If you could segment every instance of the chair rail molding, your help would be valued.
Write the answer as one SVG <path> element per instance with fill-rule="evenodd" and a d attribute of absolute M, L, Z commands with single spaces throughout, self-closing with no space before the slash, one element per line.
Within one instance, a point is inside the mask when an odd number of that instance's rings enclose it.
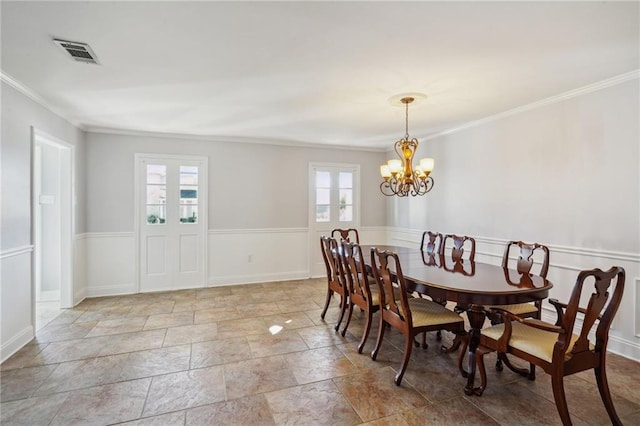
<path fill-rule="evenodd" d="M 24 245 L 26 246 L 22 246 L 9 249 L 0 252 L 0 259 L 4 259 L 7 258 L 24 254 L 33 252 L 35 246 L 31 245 Z"/>

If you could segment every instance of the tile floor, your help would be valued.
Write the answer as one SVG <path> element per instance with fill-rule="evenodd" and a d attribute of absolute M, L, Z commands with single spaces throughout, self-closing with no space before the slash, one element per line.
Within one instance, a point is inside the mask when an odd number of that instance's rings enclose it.
<path fill-rule="evenodd" d="M 88 299 L 74 309 L 64 310 L 37 333 L 37 338 L 1 365 L 1 424 L 12 425 L 126 424 L 131 425 L 240 425 L 307 424 L 368 425 L 478 424 L 483 425 L 560 424 L 553 400 L 549 377 L 541 371 L 534 383 L 507 371 L 489 370 L 489 386 L 483 397 L 466 397 L 463 392 L 464 380 L 458 374 L 454 355 L 440 355 L 434 333 L 429 334 L 429 349 L 415 349 L 401 387 L 393 385 L 393 378 L 401 360 L 402 336 L 389 331 L 376 362 L 368 357 L 374 343 L 371 336 L 362 356 L 355 350 L 362 331 L 362 316 L 355 318 L 344 338 L 332 330 L 338 310 L 331 308 L 325 322 L 319 318 L 325 295 L 325 281 L 319 279 Z M 640 424 L 640 364 L 612 354 L 608 359 L 609 379 L 617 411 L 625 424 Z M 575 424 L 605 425 L 609 423 L 592 374 L 581 373 L 565 380 L 569 404 Z"/>

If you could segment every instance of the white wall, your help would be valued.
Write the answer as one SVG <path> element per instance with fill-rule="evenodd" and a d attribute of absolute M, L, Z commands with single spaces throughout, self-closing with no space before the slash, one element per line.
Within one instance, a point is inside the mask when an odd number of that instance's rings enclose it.
<path fill-rule="evenodd" d="M 148 153 L 202 155 L 209 157 L 208 285 L 215 285 L 304 278 L 308 277 L 308 168 L 310 162 L 340 162 L 361 165 L 361 228 L 375 230 L 386 225 L 386 201 L 379 191 L 378 165 L 386 159 L 383 152 L 212 141 L 152 135 L 131 135 L 88 132 L 87 137 L 87 166 L 91 172 L 87 177 L 87 215 L 88 231 L 86 235 L 88 296 L 136 292 L 134 214 L 134 153 Z M 275 247 L 288 247 L 286 259 Z"/>
<path fill-rule="evenodd" d="M 640 107 L 639 82 L 635 79 L 567 99 L 560 96 L 540 107 L 492 121 L 428 141 L 427 150 L 436 160 L 434 189 L 423 198 L 389 200 L 390 243 L 412 244 L 418 241 L 422 230 L 464 234 L 477 237 L 480 260 L 498 262 L 504 243 L 512 239 L 545 243 L 551 248 L 549 279 L 555 284 L 550 296 L 567 301 L 579 270 L 618 265 L 625 267 L 627 276 L 624 298 L 612 334 L 611 349 L 640 360 L 640 173 Z"/>
<path fill-rule="evenodd" d="M 77 201 L 75 216 L 75 229 L 78 234 L 85 230 L 84 195 L 85 168 L 84 163 L 84 133 L 66 121 L 15 89 L 3 80 L 1 86 L 1 187 L 2 201 L 0 209 L 0 254 L 2 273 L 2 280 L 0 284 L 1 313 L 0 344 L 0 358 L 4 360 L 32 338 L 34 328 L 31 304 L 32 296 L 31 270 L 32 266 L 31 201 L 31 136 L 32 126 L 48 134 L 73 145 L 75 149 L 75 171 L 76 181 L 75 194 Z M 75 275 L 74 289 L 77 294 L 82 294 L 83 276 Z"/>

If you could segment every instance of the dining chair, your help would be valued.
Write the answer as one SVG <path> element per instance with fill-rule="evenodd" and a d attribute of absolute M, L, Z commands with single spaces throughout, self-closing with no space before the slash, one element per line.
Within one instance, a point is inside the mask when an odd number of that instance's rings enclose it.
<path fill-rule="evenodd" d="M 365 344 L 370 332 L 372 322 L 373 314 L 379 310 L 379 292 L 377 286 L 370 286 L 365 264 L 361 248 L 357 243 L 343 241 L 341 253 L 342 266 L 346 280 L 348 292 L 348 305 L 346 322 L 341 334 L 344 336 L 352 318 L 354 306 L 358 306 L 364 314 L 366 319 L 365 326 L 361 340 L 358 346 L 358 353 L 362 353 Z"/>
<path fill-rule="evenodd" d="M 453 234 L 446 234 L 443 239 L 440 248 L 440 254 L 444 255 L 447 250 L 447 245 L 449 241 L 451 241 L 450 254 L 450 258 L 455 262 L 467 259 L 471 261 L 475 261 L 476 242 L 473 237 L 465 236 L 461 236 Z M 465 248 L 467 248 L 467 254 L 465 257 Z"/>
<path fill-rule="evenodd" d="M 534 256 L 539 256 L 540 269 L 536 274 L 546 279 L 549 267 L 549 250 L 547 246 L 537 243 L 527 243 L 520 241 L 510 241 L 506 244 L 502 259 L 502 266 L 505 270 L 512 269 L 516 270 L 520 274 L 530 274 L 534 264 Z M 532 318 L 541 319 L 541 313 L 542 299 L 533 303 L 525 303 L 506 305 L 499 305 L 485 306 L 486 311 L 491 313 L 490 309 L 494 307 L 506 310 L 514 314 L 524 318 Z M 527 375 L 532 381 L 535 377 L 535 366 L 533 363 L 529 369 L 520 369 L 512 365 L 503 353 L 498 353 L 496 364 L 496 370 L 501 371 L 503 362 L 509 369 L 522 375 Z M 494 315 L 489 317 L 493 325 L 501 322 L 501 315 Z M 513 249 L 517 249 L 517 258 L 509 257 Z"/>
<path fill-rule="evenodd" d="M 456 235 L 457 234 L 446 234 L 443 238 L 440 248 L 441 267 L 449 272 L 458 273 L 471 276 L 475 274 L 475 262 L 476 242 L 473 237 Z M 462 346 L 462 353 L 466 346 L 466 342 L 462 340 L 462 335 L 457 335 L 451 346 L 441 348 L 447 353 L 451 353 L 457 350 Z M 462 304 L 457 304 L 454 309 L 454 312 L 459 313 L 465 312 L 469 307 Z M 441 340 L 441 329 L 437 334 L 437 339 Z"/>
<path fill-rule="evenodd" d="M 495 351 L 507 353 L 539 366 L 547 373 L 551 375 L 552 388 L 557 409 L 564 426 L 572 424 L 565 395 L 563 377 L 593 368 L 600 395 L 613 425 L 621 425 L 611 398 L 606 372 L 606 352 L 610 326 L 622 299 L 626 272 L 620 267 L 613 267 L 607 271 L 596 269 L 580 271 L 568 303 L 564 304 L 554 299 L 548 300 L 556 308 L 557 318 L 556 325 L 535 319 L 524 319 L 506 310 L 493 308 L 493 313 L 499 313 L 502 317 L 502 323 L 483 329 L 480 336 L 480 344 L 476 351 L 476 360 L 480 375 L 481 383 L 479 388 L 474 389 L 474 393 L 480 397 L 486 388 L 487 378 L 483 359 L 487 353 Z M 579 334 L 573 333 L 578 313 L 583 314 Z M 580 302 L 584 291 L 588 297 L 586 308 L 580 307 Z M 589 340 L 589 335 L 597 320 L 594 342 Z M 594 291 L 588 296 L 591 287 Z"/>
<path fill-rule="evenodd" d="M 441 247 L 443 240 L 443 234 L 429 231 L 425 231 L 422 235 L 420 249 L 423 253 L 432 254 L 436 254 L 436 255 L 440 253 Z"/>
<path fill-rule="evenodd" d="M 394 379 L 395 385 L 400 385 L 409 361 L 415 336 L 421 333 L 443 329 L 451 331 L 457 334 L 466 334 L 462 317 L 438 303 L 426 299 L 410 297 L 407 293 L 407 287 L 397 254 L 389 251 L 383 251 L 373 247 L 371 251 L 371 267 L 380 292 L 380 320 L 376 345 L 370 356 L 374 361 L 380 349 L 387 325 L 395 328 L 403 334 L 405 338 L 403 361 Z M 394 298 L 394 281 L 398 288 L 397 296 Z"/>
<path fill-rule="evenodd" d="M 320 239 L 322 254 L 326 269 L 327 277 L 327 292 L 325 304 L 321 316 L 323 321 L 333 295 L 337 293 L 340 297 L 340 314 L 335 329 L 337 332 L 342 321 L 347 306 L 348 292 L 342 267 L 339 256 L 338 243 L 334 238 L 323 236 Z"/>
<path fill-rule="evenodd" d="M 331 237 L 335 239 L 338 234 L 341 241 L 354 242 L 360 244 L 359 234 L 357 229 L 352 228 L 344 229 L 336 228 L 331 231 Z"/>
<path fill-rule="evenodd" d="M 427 266 L 436 266 L 441 267 L 444 263 L 441 253 L 441 248 L 443 241 L 443 235 L 440 233 L 429 231 L 424 231 L 421 239 L 420 250 L 422 255 L 423 263 Z M 422 347 L 427 349 L 426 336 L 426 332 L 422 334 Z M 446 304 L 446 300 L 431 299 L 444 306 Z M 441 331 L 438 329 L 436 336 L 437 340 L 440 341 L 442 337 Z M 414 343 L 417 347 L 421 345 L 416 339 Z M 422 294 L 421 293 L 419 297 L 428 297 Z"/>

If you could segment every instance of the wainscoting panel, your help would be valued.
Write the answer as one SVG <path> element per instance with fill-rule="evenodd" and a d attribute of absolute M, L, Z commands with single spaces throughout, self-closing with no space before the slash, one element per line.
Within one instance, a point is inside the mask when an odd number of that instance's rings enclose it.
<path fill-rule="evenodd" d="M 209 285 L 212 286 L 298 279 L 304 279 L 308 277 L 308 228 L 270 228 L 268 229 L 240 229 L 210 230 L 208 236 L 209 243 L 208 250 L 208 263 Z"/>
<path fill-rule="evenodd" d="M 0 288 L 0 299 L 2 314 L 2 322 L 0 326 L 0 358 L 2 362 L 27 343 L 34 337 L 34 328 L 32 322 L 32 295 L 31 268 L 33 245 L 3 251 L 0 256 L 1 267 Z"/>
<path fill-rule="evenodd" d="M 610 351 L 640 361 L 640 254 L 608 251 L 585 248 L 553 245 L 548 245 L 550 252 L 550 265 L 548 278 L 554 285 L 550 297 L 564 302 L 568 301 L 579 271 L 588 269 L 599 268 L 605 270 L 613 266 L 622 266 L 626 272 L 625 291 L 621 305 L 613 322 L 608 346 Z M 500 265 L 507 240 L 487 237 L 476 237 L 476 261 Z M 419 247 L 423 230 L 388 228 L 387 239 L 389 244 L 407 247 Z M 543 303 L 543 319 L 554 323 L 556 318 L 555 310 L 549 303 Z M 576 320 L 576 328 L 582 326 L 581 317 Z"/>
<path fill-rule="evenodd" d="M 73 304 L 76 305 L 82 301 L 83 299 L 87 297 L 88 284 L 87 267 L 87 234 L 79 234 L 74 237 L 74 246 L 73 253 L 74 257 L 73 266 Z"/>
<path fill-rule="evenodd" d="M 135 268 L 136 264 L 135 247 L 135 233 L 123 232 L 113 233 L 88 233 L 85 240 L 86 248 L 86 265 L 87 287 L 86 293 L 87 297 L 91 297 L 133 293 L 137 291 L 135 287 Z"/>

